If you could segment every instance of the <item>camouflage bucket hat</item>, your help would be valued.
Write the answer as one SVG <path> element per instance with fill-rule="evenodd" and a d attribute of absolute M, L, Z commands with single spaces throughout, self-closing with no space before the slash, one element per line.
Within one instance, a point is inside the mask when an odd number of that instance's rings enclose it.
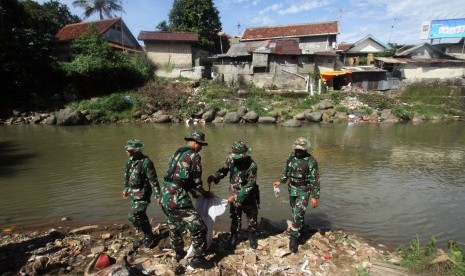
<path fill-rule="evenodd" d="M 250 156 L 251 152 L 250 148 L 243 142 L 241 141 L 235 141 L 233 145 L 231 150 L 230 157 L 233 159 L 240 159 L 245 158 Z"/>
<path fill-rule="evenodd" d="M 125 150 L 130 151 L 128 150 L 137 151 L 141 151 L 144 146 L 141 142 L 140 140 L 132 139 L 130 140 L 128 140 L 126 146 L 125 145 Z"/>
<path fill-rule="evenodd" d="M 308 149 L 310 146 L 310 142 L 306 139 L 302 137 L 300 138 L 299 138 L 294 142 L 293 147 L 294 150 L 308 150 Z"/>
<path fill-rule="evenodd" d="M 205 146 L 209 145 L 207 144 L 205 140 L 205 134 L 203 132 L 199 132 L 195 131 L 193 132 L 184 138 L 184 140 L 189 141 L 194 141 L 199 143 Z"/>

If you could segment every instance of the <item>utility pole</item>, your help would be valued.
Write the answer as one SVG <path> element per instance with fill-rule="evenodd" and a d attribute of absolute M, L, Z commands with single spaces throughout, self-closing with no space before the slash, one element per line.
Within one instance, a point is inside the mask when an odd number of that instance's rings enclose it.
<path fill-rule="evenodd" d="M 239 38 L 241 34 L 240 31 L 241 24 L 238 22 L 237 26 L 236 24 L 238 32 L 238 36 Z"/>

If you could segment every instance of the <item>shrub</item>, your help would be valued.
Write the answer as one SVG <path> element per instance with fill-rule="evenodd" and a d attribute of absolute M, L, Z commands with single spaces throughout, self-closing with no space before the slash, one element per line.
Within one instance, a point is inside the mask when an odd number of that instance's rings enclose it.
<path fill-rule="evenodd" d="M 371 107 L 378 109 L 390 109 L 394 107 L 397 103 L 397 100 L 391 98 L 384 95 L 372 93 L 359 93 L 357 96 L 360 100 L 361 101 Z"/>
<path fill-rule="evenodd" d="M 400 253 L 402 257 L 401 264 L 406 267 L 416 272 L 420 272 L 425 270 L 428 266 L 430 262 L 435 256 L 436 251 L 435 249 L 436 239 L 433 237 L 431 237 L 427 245 L 423 248 L 421 247 L 419 238 L 417 237 L 412 240 L 408 246 L 402 245 L 396 250 Z"/>
<path fill-rule="evenodd" d="M 339 105 L 344 98 L 345 98 L 345 94 L 343 94 L 340 92 L 331 92 L 330 94 L 330 98 L 331 102 L 335 105 Z"/>
<path fill-rule="evenodd" d="M 400 105 L 392 109 L 392 113 L 397 117 L 401 119 L 401 120 L 408 121 L 412 119 L 414 114 L 413 113 L 410 108 Z"/>

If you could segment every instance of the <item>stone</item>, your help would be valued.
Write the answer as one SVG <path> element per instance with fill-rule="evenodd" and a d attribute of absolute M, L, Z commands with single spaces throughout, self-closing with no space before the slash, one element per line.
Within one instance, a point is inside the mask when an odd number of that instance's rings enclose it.
<path fill-rule="evenodd" d="M 227 123 L 238 123 L 240 121 L 240 117 L 237 112 L 229 112 L 225 115 L 224 120 L 224 122 Z"/>
<path fill-rule="evenodd" d="M 237 111 L 237 113 L 239 116 L 239 117 L 243 118 L 247 112 L 248 111 L 246 107 L 244 106 L 240 106 Z"/>
<path fill-rule="evenodd" d="M 265 124 L 275 124 L 276 122 L 276 118 L 274 117 L 268 116 L 264 116 L 266 117 L 259 117 L 258 122 L 258 123 Z"/>
<path fill-rule="evenodd" d="M 243 119 L 247 122 L 252 123 L 256 123 L 258 121 L 259 117 L 259 115 L 254 111 L 250 111 L 246 113 L 243 117 Z"/>
<path fill-rule="evenodd" d="M 202 115 L 202 119 L 206 122 L 212 122 L 215 118 L 215 112 L 212 110 L 208 110 Z"/>
<path fill-rule="evenodd" d="M 291 119 L 287 121 L 282 124 L 283 126 L 288 127 L 301 127 L 302 125 L 302 124 L 299 120 Z"/>
<path fill-rule="evenodd" d="M 305 118 L 310 122 L 321 122 L 322 120 L 322 116 L 323 116 L 322 112 L 318 111 L 314 111 L 316 112 L 306 112 L 305 114 Z"/>

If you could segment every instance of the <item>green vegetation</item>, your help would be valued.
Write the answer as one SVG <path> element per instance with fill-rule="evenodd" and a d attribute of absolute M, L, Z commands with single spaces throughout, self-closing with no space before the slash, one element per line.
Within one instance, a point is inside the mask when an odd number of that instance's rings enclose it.
<path fill-rule="evenodd" d="M 462 250 L 455 241 L 449 241 L 447 253 L 440 249 L 439 250 L 435 248 L 436 241 L 434 237 L 430 238 L 426 246 L 422 247 L 418 237 L 417 237 L 411 241 L 409 245 L 402 245 L 396 250 L 402 257 L 401 265 L 417 273 L 422 273 L 426 272 L 433 273 L 433 275 L 450 275 L 452 276 L 465 275 L 465 258 Z"/>
<path fill-rule="evenodd" d="M 133 93 L 113 93 L 113 94 L 99 98 L 94 98 L 89 100 L 85 100 L 78 102 L 74 102 L 68 105 L 70 107 L 81 110 L 86 111 L 92 116 L 94 120 L 104 122 L 111 122 L 120 119 L 127 119 L 132 118 L 132 114 L 135 109 L 141 104 L 140 99 L 137 94 Z"/>
<path fill-rule="evenodd" d="M 356 276 L 369 276 L 370 274 L 368 269 L 364 267 L 357 267 L 357 269 L 355 275 Z"/>
<path fill-rule="evenodd" d="M 454 115 L 463 116 L 465 113 L 463 103 L 460 99 L 460 91 L 454 91 L 451 87 L 444 85 L 431 85 L 419 83 L 410 85 L 397 99 L 405 104 L 398 106 L 396 112 L 406 118 L 412 118 L 414 114 L 423 115 L 428 118 L 439 115 Z"/>
<path fill-rule="evenodd" d="M 141 55 L 130 56 L 130 54 L 113 50 L 100 36 L 95 28 L 92 25 L 89 32 L 77 39 L 71 44 L 71 48 L 73 55 L 73 59 L 69 62 L 60 62 L 61 68 L 69 83 L 68 88 L 74 91 L 78 91 L 81 98 L 86 98 L 97 95 L 104 95 L 112 92 L 135 88 L 141 85 L 153 76 L 154 66 L 148 58 Z"/>
<path fill-rule="evenodd" d="M 197 32 L 199 36 L 199 44 L 205 49 L 211 52 L 216 53 L 226 52 L 229 48 L 229 43 L 228 39 L 221 39 L 218 33 L 222 31 L 222 25 L 220 19 L 219 13 L 212 0 L 175 0 L 169 14 L 169 22 L 163 21 L 158 24 L 157 28 L 160 30 L 166 30 L 186 32 Z"/>
<path fill-rule="evenodd" d="M 74 7 L 79 7 L 84 9 L 84 18 L 87 18 L 96 13 L 100 14 L 99 15 L 100 19 L 104 19 L 104 14 L 108 18 L 112 18 L 116 13 L 124 11 L 122 5 L 122 0 L 76 0 L 72 3 Z"/>

